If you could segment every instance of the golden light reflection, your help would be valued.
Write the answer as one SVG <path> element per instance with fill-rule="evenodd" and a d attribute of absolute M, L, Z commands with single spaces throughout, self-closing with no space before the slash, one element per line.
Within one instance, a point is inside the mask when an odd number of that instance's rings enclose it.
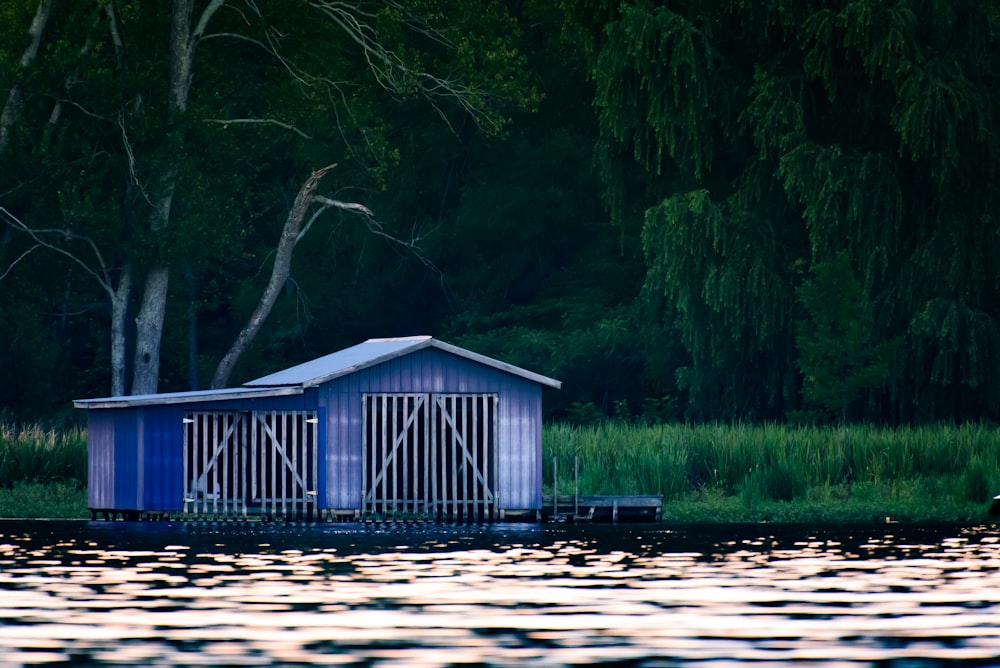
<path fill-rule="evenodd" d="M 502 529 L 427 526 L 288 531 L 242 527 L 227 536 L 224 528 L 181 525 L 121 536 L 86 524 L 65 523 L 67 535 L 32 531 L 30 523 L 0 523 L 0 664 L 20 665 L 73 660 L 101 664 L 160 665 L 192 664 L 271 665 L 275 663 L 423 666 L 480 663 L 487 665 L 588 665 L 613 660 L 653 665 L 693 662 L 722 665 L 740 662 L 861 666 L 885 661 L 973 661 L 985 664 L 1000 656 L 1000 542 L 994 526 L 928 531 L 900 526 L 822 532 L 743 528 L 735 538 L 731 528 L 712 541 L 703 528 L 687 532 L 645 527 L 533 527 Z"/>

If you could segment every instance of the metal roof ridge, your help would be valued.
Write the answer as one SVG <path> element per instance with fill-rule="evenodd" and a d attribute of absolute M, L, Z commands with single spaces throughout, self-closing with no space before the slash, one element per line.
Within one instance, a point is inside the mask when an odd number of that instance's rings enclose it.
<path fill-rule="evenodd" d="M 382 338 L 370 338 L 363 342 L 329 354 L 247 382 L 243 386 L 249 388 L 288 387 L 313 388 L 331 381 L 428 348 L 435 348 L 449 354 L 556 389 L 561 388 L 561 382 L 502 361 L 444 342 L 429 335 Z M 286 372 L 315 364 L 319 360 L 354 350 L 364 348 L 367 344 L 394 344 L 390 350 L 386 350 L 379 354 L 358 359 L 347 365 L 332 369 L 327 369 L 310 377 L 297 376 Z M 265 383 L 259 381 L 274 379 Z"/>
<path fill-rule="evenodd" d="M 431 340 L 433 337 L 429 335 L 413 335 L 415 336 L 399 337 L 384 337 L 370 338 L 365 341 L 365 343 L 383 342 L 398 342 Z"/>
<path fill-rule="evenodd" d="M 413 340 L 413 345 L 388 352 L 368 359 L 361 363 L 352 365 L 303 382 L 301 387 L 306 388 L 316 387 L 324 383 L 370 367 L 376 366 L 385 362 L 430 346 L 435 340 L 430 336 L 415 336 L 413 337 L 403 337 L 379 339 L 368 339 L 364 343 L 408 342 Z"/>

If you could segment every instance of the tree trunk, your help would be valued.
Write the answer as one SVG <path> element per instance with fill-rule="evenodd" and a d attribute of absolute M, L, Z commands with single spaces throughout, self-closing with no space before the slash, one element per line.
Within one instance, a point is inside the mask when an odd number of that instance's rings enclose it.
<path fill-rule="evenodd" d="M 54 0 L 40 0 L 29 30 L 31 40 L 21 57 L 20 63 L 22 70 L 30 65 L 38 53 L 40 42 L 48 20 Z M 11 129 L 16 121 L 21 101 L 21 92 L 20 83 L 15 83 L 8 94 L 8 98 L 0 115 L 0 154 L 4 153 L 9 142 Z"/>
<path fill-rule="evenodd" d="M 112 381 L 111 392 L 112 396 L 121 396 L 125 394 L 126 362 L 126 322 L 128 306 L 131 291 L 132 275 L 131 266 L 126 265 L 119 280 L 118 286 L 111 295 L 112 307 L 111 338 L 111 361 Z"/>
<path fill-rule="evenodd" d="M 148 272 L 144 289 L 143 299 L 136 322 L 136 347 L 134 363 L 132 394 L 152 394 L 157 392 L 158 388 L 160 349 L 169 283 L 169 270 L 165 267 L 155 267 Z"/>
<path fill-rule="evenodd" d="M 156 393 L 158 389 L 160 351 L 169 285 L 169 268 L 164 265 L 152 266 L 148 274 L 137 320 L 135 365 L 133 371 L 132 394 Z M 211 17 L 224 4 L 224 0 L 212 0 L 202 12 L 195 28 L 191 29 L 194 0 L 173 0 L 171 18 L 169 86 L 168 93 L 168 113 L 181 115 L 186 111 L 193 73 L 193 60 L 196 48 Z M 155 202 L 150 219 L 150 228 L 155 234 L 165 228 L 169 222 L 173 198 L 177 183 L 178 171 L 176 164 L 180 157 L 173 156 L 174 164 L 166 166 L 159 180 L 159 199 Z"/>
<path fill-rule="evenodd" d="M 232 371 L 240 357 L 250 345 L 269 315 L 289 275 L 293 251 L 306 213 L 313 200 L 314 194 L 320 180 L 334 165 L 329 165 L 319 170 L 314 171 L 301 188 L 286 219 L 275 255 L 275 260 L 269 281 L 253 313 L 218 366 L 212 382 L 212 389 L 224 388 L 227 384 Z"/>

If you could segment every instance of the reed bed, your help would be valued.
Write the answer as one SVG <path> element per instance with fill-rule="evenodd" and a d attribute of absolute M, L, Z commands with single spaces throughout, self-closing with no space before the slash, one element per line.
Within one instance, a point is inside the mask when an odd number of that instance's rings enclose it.
<path fill-rule="evenodd" d="M 0 488 L 7 489 L 23 483 L 58 484 L 84 486 L 87 478 L 87 437 L 85 428 L 74 428 L 63 430 L 45 429 L 38 425 L 21 427 L 0 423 Z"/>
<path fill-rule="evenodd" d="M 824 427 L 799 427 L 779 425 L 667 425 L 641 426 L 620 422 L 609 422 L 589 427 L 554 424 L 544 428 L 544 478 L 550 492 L 554 457 L 558 462 L 559 492 L 573 491 L 575 459 L 579 461 L 579 490 L 581 494 L 663 494 L 665 518 L 691 521 L 931 520 L 953 521 L 984 518 L 992 496 L 1000 491 L 1000 430 L 982 425 L 910 427 L 887 429 L 870 426 Z"/>

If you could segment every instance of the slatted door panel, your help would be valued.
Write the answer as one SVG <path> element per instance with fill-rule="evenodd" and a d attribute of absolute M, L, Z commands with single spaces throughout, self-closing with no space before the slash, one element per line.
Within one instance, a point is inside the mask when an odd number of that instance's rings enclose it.
<path fill-rule="evenodd" d="M 214 516 L 246 516 L 250 513 L 273 517 L 300 517 L 316 515 L 318 471 L 318 421 L 314 412 L 292 411 L 256 411 L 252 412 L 193 412 L 185 416 L 184 457 L 184 510 L 186 514 Z"/>
<path fill-rule="evenodd" d="M 363 515 L 397 518 L 484 519 L 495 514 L 497 507 L 495 488 L 496 470 L 496 421 L 498 397 L 493 394 L 366 394 L 363 398 L 364 439 L 363 478 Z"/>
<path fill-rule="evenodd" d="M 436 472 L 440 485 L 439 500 L 446 516 L 457 519 L 479 517 L 496 513 L 497 501 L 495 490 L 496 468 L 496 395 L 432 394 L 433 412 L 432 421 L 435 425 L 440 464 Z"/>
<path fill-rule="evenodd" d="M 429 480 L 423 473 L 430 471 L 430 449 L 425 446 L 429 439 L 429 407 L 428 396 L 423 394 L 380 394 L 363 396 L 363 415 L 365 424 L 363 470 L 364 487 L 363 514 L 377 513 L 381 515 L 424 514 L 432 512 L 427 503 Z"/>

